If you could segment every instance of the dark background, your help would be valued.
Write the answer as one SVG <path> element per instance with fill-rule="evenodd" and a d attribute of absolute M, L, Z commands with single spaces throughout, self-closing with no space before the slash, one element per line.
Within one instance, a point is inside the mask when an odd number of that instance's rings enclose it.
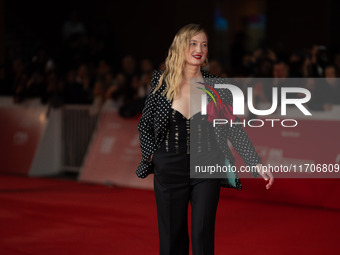
<path fill-rule="evenodd" d="M 249 15 L 260 14 L 265 17 L 264 39 L 261 43 L 275 50 L 293 50 L 309 47 L 313 44 L 325 45 L 332 51 L 338 50 L 337 46 L 340 40 L 338 29 L 340 22 L 336 11 L 340 9 L 340 1 L 332 0 L 316 0 L 312 1 L 298 0 L 275 0 L 206 1 L 200 0 L 176 1 L 159 1 L 155 0 L 137 1 L 106 1 L 102 0 L 90 1 L 67 1 L 63 0 L 55 1 L 30 1 L 0 0 L 1 11 L 0 16 L 1 62 L 3 62 L 8 47 L 13 47 L 18 55 L 30 57 L 35 48 L 41 45 L 49 49 L 52 55 L 58 54 L 61 42 L 61 32 L 63 23 L 67 20 L 70 11 L 74 9 L 78 11 L 80 20 L 85 26 L 89 34 L 95 33 L 109 38 L 112 52 L 107 54 L 123 56 L 127 54 L 132 54 L 138 58 L 147 57 L 158 63 L 164 60 L 169 46 L 175 34 L 179 28 L 188 23 L 202 23 L 208 30 L 210 42 L 210 56 L 228 57 L 231 43 L 235 40 L 235 34 L 244 31 Z M 228 20 L 228 30 L 219 33 L 214 26 L 214 13 L 217 7 L 220 11 L 222 16 Z M 249 41 L 253 38 L 245 38 Z"/>

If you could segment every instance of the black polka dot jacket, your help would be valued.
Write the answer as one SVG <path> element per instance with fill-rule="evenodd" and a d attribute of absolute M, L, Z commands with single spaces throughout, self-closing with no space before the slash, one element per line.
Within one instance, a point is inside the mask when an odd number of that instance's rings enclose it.
<path fill-rule="evenodd" d="M 164 81 L 162 85 L 155 93 L 152 93 L 157 84 L 162 73 L 162 71 L 155 70 L 151 82 L 151 87 L 140 119 L 138 125 L 139 136 L 142 155 L 142 159 L 136 171 L 136 173 L 139 178 L 146 178 L 150 173 L 154 173 L 154 167 L 152 161 L 147 161 L 161 144 L 167 132 L 168 117 L 172 102 L 167 99 L 166 96 L 161 95 L 162 91 L 167 87 Z M 218 142 L 222 150 L 225 154 L 231 165 L 235 165 L 235 159 L 228 145 L 227 140 L 228 138 L 247 166 L 254 166 L 258 164 L 262 164 L 261 160 L 247 134 L 241 125 L 233 125 L 231 128 L 230 125 L 217 125 L 221 127 L 215 127 L 215 133 L 218 138 Z M 232 186 L 231 183 L 227 178 L 221 180 L 221 186 L 223 187 L 241 190 L 242 188 L 241 182 L 236 173 L 235 181 Z M 222 94 L 218 91 L 223 102 L 232 105 L 233 100 L 231 92 L 229 90 L 225 89 Z M 219 79 L 218 77 L 214 76 L 203 70 L 201 70 L 202 76 L 205 82 L 209 83 L 209 78 Z M 256 178 L 260 175 L 255 171 L 250 173 Z M 236 117 L 235 121 L 240 121 L 239 117 Z M 208 101 L 212 100 L 209 96 Z M 214 83 L 209 86 L 213 87 Z"/>

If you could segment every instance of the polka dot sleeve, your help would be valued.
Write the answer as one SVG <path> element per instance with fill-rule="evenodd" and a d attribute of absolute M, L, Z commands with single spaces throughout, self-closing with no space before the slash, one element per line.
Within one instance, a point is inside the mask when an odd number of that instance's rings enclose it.
<path fill-rule="evenodd" d="M 154 90 L 158 83 L 160 76 L 160 71 L 155 70 L 152 77 L 151 82 L 151 88 L 148 94 L 142 114 L 138 124 L 138 130 L 139 134 L 140 144 L 142 155 L 142 159 L 141 163 L 136 171 L 137 176 L 144 179 L 147 175 L 148 169 L 152 168 L 152 162 L 149 162 L 148 160 L 154 150 L 155 143 L 154 128 L 154 116 L 157 104 L 158 95 L 153 93 Z"/>

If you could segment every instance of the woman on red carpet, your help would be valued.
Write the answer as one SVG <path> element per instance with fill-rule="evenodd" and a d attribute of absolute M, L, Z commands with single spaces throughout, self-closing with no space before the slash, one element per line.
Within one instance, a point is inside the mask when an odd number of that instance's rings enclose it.
<path fill-rule="evenodd" d="M 142 116 L 138 125 L 142 154 L 142 160 L 136 172 L 138 177 L 143 178 L 154 172 L 154 190 L 156 199 L 159 235 L 159 246 L 161 255 L 189 255 L 188 208 L 189 201 L 192 209 L 191 222 L 191 236 L 193 255 L 214 255 L 214 241 L 215 219 L 221 186 L 238 189 L 243 188 L 237 176 L 233 178 L 204 178 L 195 176 L 199 178 L 191 178 L 190 174 L 192 158 L 197 159 L 201 163 L 205 160 L 233 165 L 235 160 L 227 144 L 228 137 L 247 165 L 257 167 L 253 175 L 258 176 L 258 171 L 264 179 L 268 180 L 267 189 L 273 184 L 273 176 L 269 173 L 265 174 L 261 170 L 261 161 L 243 128 L 238 125 L 215 130 L 212 125 L 200 112 L 190 108 L 190 90 L 200 86 L 205 89 L 211 90 L 204 85 L 207 78 L 218 78 L 201 69 L 207 65 L 208 44 L 207 33 L 199 24 L 189 24 L 180 29 L 177 33 L 170 47 L 165 63 L 165 71 L 154 71 L 151 83 L 151 89 L 146 101 Z M 221 95 L 224 103 L 231 105 L 232 98 L 230 94 Z M 194 136 L 199 137 L 193 146 L 191 138 Z M 195 87 L 190 84 L 195 79 Z M 200 145 L 198 154 L 197 147 L 198 142 Z M 234 116 L 235 121 L 240 120 Z"/>

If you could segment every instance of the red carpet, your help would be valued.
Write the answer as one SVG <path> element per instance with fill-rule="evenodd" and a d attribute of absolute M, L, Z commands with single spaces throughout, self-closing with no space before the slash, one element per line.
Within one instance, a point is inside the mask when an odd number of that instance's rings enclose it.
<path fill-rule="evenodd" d="M 23 254 L 77 254 L 148 255 L 157 254 L 158 248 L 158 236 L 155 200 L 152 191 L 84 184 L 71 181 L 22 177 L 18 176 L 0 175 L 0 255 Z M 259 203 L 249 200 L 238 200 L 227 198 L 228 190 L 223 188 L 216 221 L 216 255 L 223 254 L 237 255 L 250 254 L 273 254 L 277 255 L 296 254 L 340 254 L 339 238 L 340 234 L 340 211 L 265 203 Z"/>

